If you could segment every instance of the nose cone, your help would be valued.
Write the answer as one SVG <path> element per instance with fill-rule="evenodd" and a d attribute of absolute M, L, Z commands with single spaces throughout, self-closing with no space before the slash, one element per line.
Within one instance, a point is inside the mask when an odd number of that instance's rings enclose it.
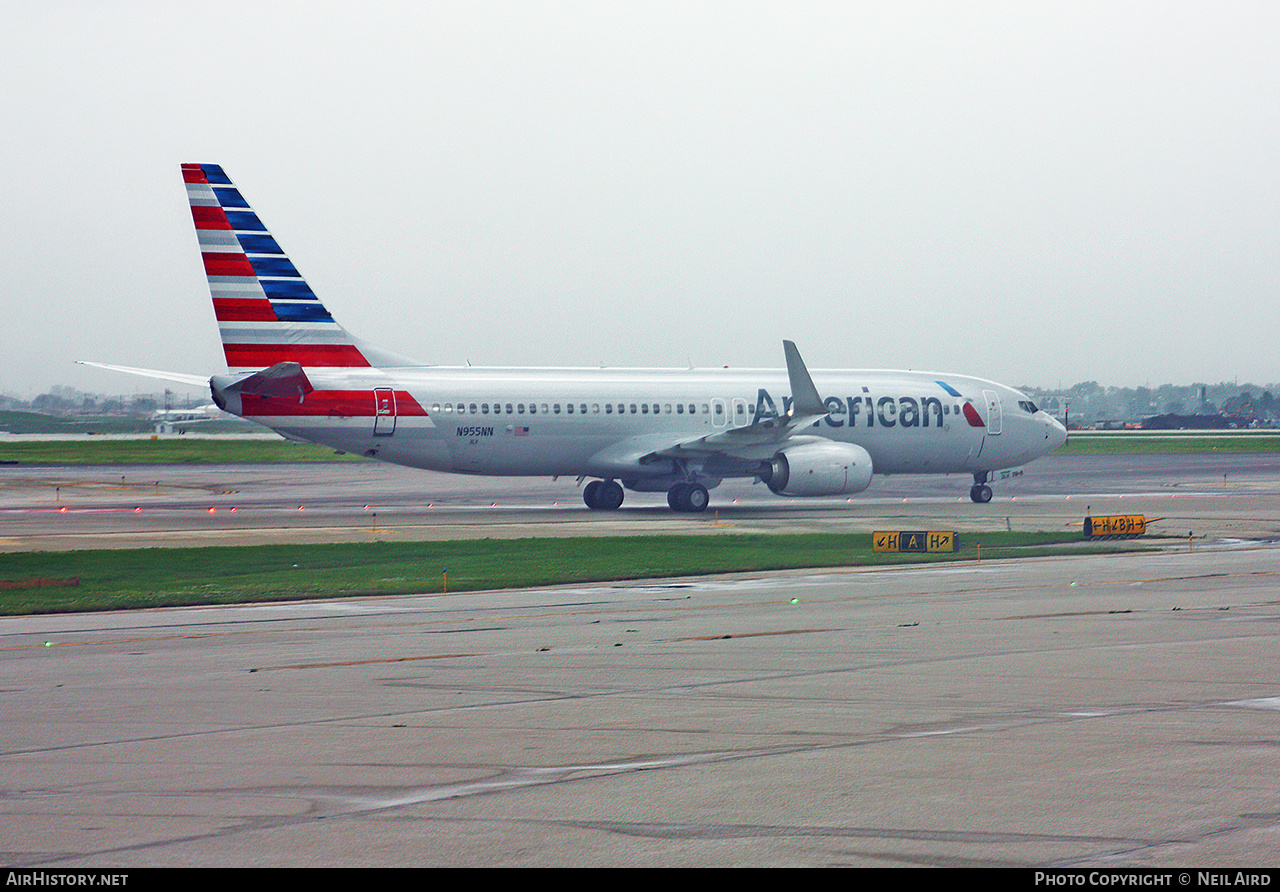
<path fill-rule="evenodd" d="M 1048 419 L 1049 427 L 1046 437 L 1047 441 L 1052 444 L 1051 449 L 1056 449 L 1067 443 L 1068 435 L 1066 428 L 1059 422 L 1055 419 Z"/>

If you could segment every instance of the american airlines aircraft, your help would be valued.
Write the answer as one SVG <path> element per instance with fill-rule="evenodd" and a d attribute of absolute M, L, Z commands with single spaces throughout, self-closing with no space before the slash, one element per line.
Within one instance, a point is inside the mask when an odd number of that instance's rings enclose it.
<path fill-rule="evenodd" d="M 990 473 L 1024 464 L 1063 445 L 1065 428 L 1015 389 L 981 379 L 949 374 L 867 370 L 809 372 L 794 342 L 783 341 L 786 370 L 455 368 L 426 366 L 354 338 L 336 322 L 219 165 L 184 163 L 182 170 L 229 372 L 207 379 L 217 406 L 292 438 L 411 467 L 474 475 L 573 476 L 585 481 L 583 500 L 593 510 L 613 510 L 622 505 L 625 490 L 666 493 L 672 510 L 697 513 L 708 507 L 709 491 L 729 477 L 753 478 L 779 496 L 837 496 L 861 492 L 878 474 L 973 474 L 972 501 L 991 500 Z M 204 378 L 106 366 L 118 370 L 203 384 Z"/>

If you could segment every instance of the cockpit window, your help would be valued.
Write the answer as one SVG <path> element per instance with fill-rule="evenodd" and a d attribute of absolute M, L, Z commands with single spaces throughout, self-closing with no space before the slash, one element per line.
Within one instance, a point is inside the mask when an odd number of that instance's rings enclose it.
<path fill-rule="evenodd" d="M 1036 414 L 1039 410 L 1037 406 L 1033 402 L 1025 400 L 1018 401 L 1018 406 L 1030 414 Z"/>

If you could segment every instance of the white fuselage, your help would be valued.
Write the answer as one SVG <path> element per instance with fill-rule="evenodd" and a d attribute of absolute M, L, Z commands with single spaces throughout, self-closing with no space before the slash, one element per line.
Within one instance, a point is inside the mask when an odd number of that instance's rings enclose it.
<path fill-rule="evenodd" d="M 670 444 L 710 436 L 788 412 L 792 396 L 785 370 L 423 368 L 308 370 L 315 392 L 279 411 L 277 401 L 244 411 L 245 416 L 290 436 L 408 466 L 460 473 L 495 475 L 575 475 L 634 480 L 671 474 L 671 462 L 638 463 L 639 458 Z M 977 378 L 903 371 L 814 371 L 812 378 L 830 414 L 797 434 L 862 446 L 871 457 L 875 473 L 976 473 L 1021 465 L 1060 446 L 1067 436 L 1061 425 L 1012 388 Z M 754 461 L 710 456 L 698 462 L 702 476 L 714 480 L 757 473 Z M 324 400 L 327 392 L 350 393 L 346 405 Z"/>

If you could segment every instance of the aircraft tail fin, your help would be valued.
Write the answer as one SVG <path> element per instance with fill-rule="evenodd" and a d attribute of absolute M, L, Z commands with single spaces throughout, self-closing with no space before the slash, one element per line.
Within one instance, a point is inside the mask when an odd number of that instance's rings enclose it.
<path fill-rule="evenodd" d="M 181 166 L 228 367 L 232 373 L 259 370 L 281 363 L 296 363 L 303 367 L 395 367 L 419 364 L 362 342 L 339 326 L 219 165 L 188 163 Z"/>

